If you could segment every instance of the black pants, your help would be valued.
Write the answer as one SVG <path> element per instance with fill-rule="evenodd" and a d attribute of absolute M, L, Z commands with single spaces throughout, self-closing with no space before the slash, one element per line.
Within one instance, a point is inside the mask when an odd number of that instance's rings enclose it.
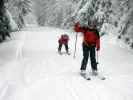
<path fill-rule="evenodd" d="M 97 70 L 97 66 L 96 59 L 95 54 L 96 56 L 95 52 L 96 54 L 95 50 L 95 46 L 88 46 L 83 43 L 82 45 L 83 47 L 83 59 L 81 65 L 81 70 L 86 70 L 87 65 L 89 56 L 90 56 L 91 66 L 92 70 Z"/>
<path fill-rule="evenodd" d="M 61 52 L 62 45 L 64 45 L 67 53 L 68 53 L 68 44 L 59 44 L 58 51 L 59 52 Z"/>

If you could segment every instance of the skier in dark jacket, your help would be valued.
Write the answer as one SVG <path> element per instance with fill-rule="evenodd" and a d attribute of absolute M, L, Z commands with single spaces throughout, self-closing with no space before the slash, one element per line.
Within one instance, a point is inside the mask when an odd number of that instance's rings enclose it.
<path fill-rule="evenodd" d="M 75 32 L 79 32 L 83 33 L 83 41 L 82 45 L 83 49 L 83 57 L 80 70 L 81 70 L 81 74 L 85 74 L 86 72 L 85 73 L 87 65 L 89 56 L 90 56 L 91 65 L 92 73 L 96 75 L 98 74 L 97 71 L 98 70 L 97 67 L 96 56 L 95 58 L 96 54 L 96 49 L 97 51 L 100 50 L 100 38 L 98 30 L 96 28 L 96 23 L 95 25 L 94 21 L 90 21 L 92 22 L 86 27 L 81 27 L 79 22 L 76 23 L 74 28 Z"/>
<path fill-rule="evenodd" d="M 58 41 L 59 44 L 58 49 L 59 54 L 61 54 L 62 45 L 66 46 L 65 47 L 66 53 L 69 54 L 70 54 L 68 48 L 69 50 L 68 46 L 69 36 L 66 34 L 62 34 Z"/>

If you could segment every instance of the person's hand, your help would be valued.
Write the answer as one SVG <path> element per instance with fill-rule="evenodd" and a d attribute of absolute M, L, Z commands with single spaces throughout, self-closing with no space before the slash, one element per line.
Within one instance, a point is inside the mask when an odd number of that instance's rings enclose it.
<path fill-rule="evenodd" d="M 96 48 L 96 51 L 99 51 L 100 49 L 101 48 Z"/>

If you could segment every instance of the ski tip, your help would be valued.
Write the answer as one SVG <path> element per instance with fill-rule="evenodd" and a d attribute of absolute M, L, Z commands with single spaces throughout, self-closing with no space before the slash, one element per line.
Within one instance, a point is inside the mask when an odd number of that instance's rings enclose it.
<path fill-rule="evenodd" d="M 91 78 L 86 78 L 87 80 L 91 80 Z"/>
<path fill-rule="evenodd" d="M 105 80 L 107 78 L 104 77 L 102 78 L 101 79 L 101 80 Z"/>

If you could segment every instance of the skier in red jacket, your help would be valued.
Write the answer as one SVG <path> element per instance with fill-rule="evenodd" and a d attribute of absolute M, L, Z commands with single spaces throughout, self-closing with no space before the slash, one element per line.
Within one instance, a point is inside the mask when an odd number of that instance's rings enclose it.
<path fill-rule="evenodd" d="M 70 54 L 68 50 L 69 49 L 68 46 L 69 36 L 66 34 L 62 34 L 58 41 L 59 45 L 58 50 L 59 54 L 61 54 L 62 45 L 64 45 L 66 50 L 66 53 L 69 54 Z"/>
<path fill-rule="evenodd" d="M 83 49 L 83 59 L 82 61 L 80 71 L 81 69 L 81 74 L 85 74 L 86 72 L 85 73 L 87 65 L 89 56 L 90 56 L 91 65 L 92 73 L 96 75 L 98 74 L 97 71 L 97 64 L 95 54 L 96 56 L 96 49 L 97 51 L 100 50 L 100 38 L 98 30 L 96 29 L 96 25 L 94 21 L 90 21 L 92 22 L 86 27 L 81 27 L 79 22 L 76 23 L 74 27 L 75 32 L 82 32 L 83 34 L 83 41 L 82 45 Z"/>

